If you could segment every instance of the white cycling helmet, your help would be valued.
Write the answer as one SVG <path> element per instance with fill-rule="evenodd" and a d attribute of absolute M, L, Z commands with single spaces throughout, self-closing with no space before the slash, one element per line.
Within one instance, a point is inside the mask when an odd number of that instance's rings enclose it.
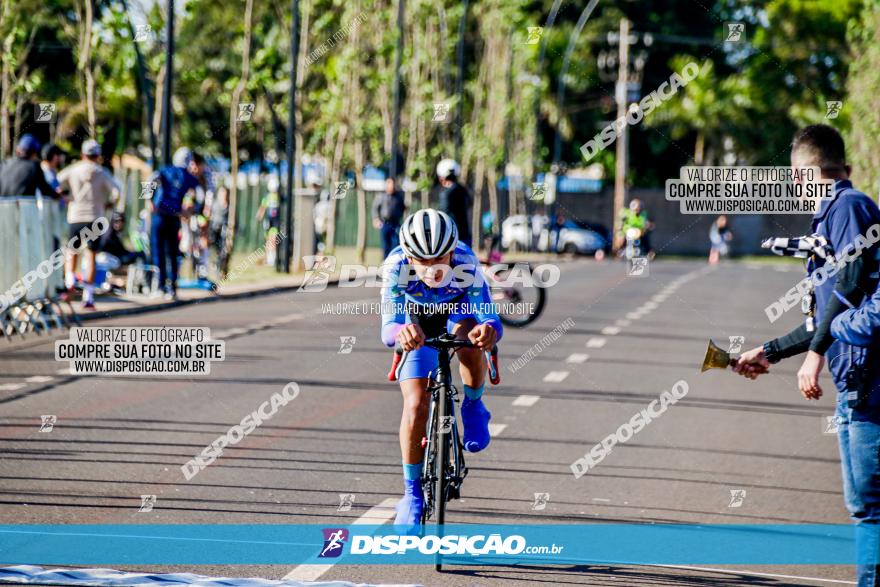
<path fill-rule="evenodd" d="M 402 249 L 407 256 L 425 260 L 438 258 L 454 250 L 458 242 L 458 232 L 455 223 L 446 213 L 429 208 L 420 210 L 408 216 L 404 221 L 399 231 L 399 238 Z"/>
<path fill-rule="evenodd" d="M 446 179 L 451 175 L 459 178 L 461 171 L 460 165 L 453 159 L 446 158 L 440 161 L 436 167 L 436 173 L 439 178 Z"/>

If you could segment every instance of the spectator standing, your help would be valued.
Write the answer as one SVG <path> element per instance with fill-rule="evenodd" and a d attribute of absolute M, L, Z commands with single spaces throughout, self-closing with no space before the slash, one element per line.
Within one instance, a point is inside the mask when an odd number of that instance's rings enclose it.
<path fill-rule="evenodd" d="M 811 125 L 796 133 L 792 144 L 791 168 L 817 167 L 821 180 L 832 181 L 832 197 L 821 201 L 811 223 L 813 233 L 822 237 L 836 254 L 848 261 L 820 282 L 816 273 L 828 263 L 824 256 L 815 254 L 808 258 L 807 269 L 812 291 L 807 294 L 805 306 L 810 308 L 807 319 L 787 335 L 772 340 L 741 355 L 733 370 L 752 379 L 782 359 L 807 352 L 797 376 L 799 390 L 807 400 L 817 400 L 824 394 L 818 377 L 826 362 L 838 393 L 835 416 L 841 461 L 845 505 L 856 525 L 856 545 L 860 555 L 857 566 L 858 585 L 868 587 L 880 583 L 880 567 L 877 556 L 880 551 L 880 411 L 880 340 L 870 336 L 871 300 L 863 311 L 849 314 L 845 310 L 858 306 L 877 289 L 877 244 L 857 255 L 846 253 L 880 222 L 880 210 L 872 199 L 855 188 L 849 178 L 851 167 L 846 161 L 844 140 L 836 129 L 827 125 Z"/>
<path fill-rule="evenodd" d="M 119 192 L 119 187 L 111 174 L 101 165 L 102 153 L 100 144 L 91 138 L 83 142 L 81 149 L 81 160 L 59 172 L 57 178 L 62 189 L 70 189 L 70 198 L 67 210 L 67 218 L 70 236 L 73 247 L 66 260 L 65 282 L 68 300 L 76 283 L 75 273 L 81 251 L 87 266 L 83 276 L 83 309 L 94 310 L 94 285 L 96 266 L 96 255 L 100 245 L 100 239 L 96 238 L 84 243 L 81 234 L 84 229 L 90 230 L 97 219 L 103 216 L 108 228 L 110 224 L 108 216 Z"/>
<path fill-rule="evenodd" d="M 373 226 L 380 231 L 383 248 L 383 259 L 388 257 L 390 253 L 399 243 L 398 234 L 406 208 L 404 193 L 398 189 L 394 178 L 386 177 L 384 191 L 376 196 L 373 202 L 372 210 Z"/>
<path fill-rule="evenodd" d="M 181 147 L 174 154 L 171 165 L 163 166 L 153 179 L 158 186 L 152 196 L 151 247 L 153 262 L 158 268 L 160 288 L 165 291 L 165 299 L 170 300 L 176 299 L 179 258 L 179 246 L 178 237 L 181 226 L 181 217 L 187 215 L 184 205 L 184 199 L 188 193 L 198 187 L 199 182 L 188 170 L 193 157 L 191 151 L 185 147 Z"/>
<path fill-rule="evenodd" d="M 470 247 L 472 245 L 471 220 L 472 197 L 469 191 L 460 183 L 459 178 L 461 171 L 459 164 L 454 159 L 442 159 L 436 167 L 436 173 L 443 189 L 440 194 L 438 209 L 450 215 L 456 224 L 460 241 L 464 243 Z"/>
<path fill-rule="evenodd" d="M 15 157 L 6 160 L 0 167 L 0 197 L 35 196 L 39 193 L 58 198 L 58 192 L 47 181 L 39 162 L 41 144 L 31 134 L 24 134 L 20 139 L 16 147 Z"/>
<path fill-rule="evenodd" d="M 41 190 L 41 195 L 48 197 L 54 197 L 58 190 L 60 183 L 57 178 L 57 174 L 64 163 L 65 156 L 63 150 L 53 143 L 49 143 L 42 148 L 40 166 L 43 171 L 46 181 L 53 190 L 51 193 L 43 194 Z"/>
<path fill-rule="evenodd" d="M 733 237 L 733 234 L 728 225 L 727 217 L 721 214 L 712 225 L 709 232 L 710 241 L 711 245 L 709 259 L 709 264 L 717 264 L 722 257 L 728 256 L 730 247 L 729 244 Z"/>

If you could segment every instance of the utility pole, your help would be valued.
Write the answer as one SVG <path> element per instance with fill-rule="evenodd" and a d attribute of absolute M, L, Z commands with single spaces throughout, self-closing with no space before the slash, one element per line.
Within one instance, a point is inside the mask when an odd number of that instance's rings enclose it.
<path fill-rule="evenodd" d="M 162 131 L 163 135 L 162 154 L 162 165 L 170 165 L 172 161 L 171 148 L 172 120 L 173 116 L 172 109 L 172 98 L 174 71 L 174 0 L 167 0 L 166 17 L 166 52 L 163 100 L 163 110 Z"/>
<path fill-rule="evenodd" d="M 615 90 L 615 97 L 617 105 L 617 119 L 625 117 L 627 112 L 628 92 L 629 47 L 630 21 L 625 18 L 621 18 L 618 42 L 618 77 Z M 628 166 L 627 156 L 628 148 L 628 130 L 625 124 L 616 142 L 615 173 L 614 200 L 612 215 L 612 230 L 615 224 L 617 212 L 623 208 L 626 198 L 626 174 Z"/>
<path fill-rule="evenodd" d="M 291 270 L 291 256 L 292 258 L 294 190 L 296 159 L 295 138 L 297 65 L 299 48 L 299 0 L 291 0 L 291 19 L 290 68 L 289 77 L 290 83 L 288 95 L 289 107 L 286 140 L 287 177 L 285 193 L 286 205 L 284 209 L 284 215 L 285 237 L 282 249 L 283 263 L 283 271 L 289 274 Z M 300 270 L 301 259 L 298 255 L 294 262 L 294 270 Z"/>

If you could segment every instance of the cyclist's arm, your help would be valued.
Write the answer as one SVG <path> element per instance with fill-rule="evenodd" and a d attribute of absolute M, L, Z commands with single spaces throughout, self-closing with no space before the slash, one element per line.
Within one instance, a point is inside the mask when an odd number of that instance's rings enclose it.
<path fill-rule="evenodd" d="M 472 304 L 474 308 L 474 316 L 478 324 L 488 324 L 497 332 L 497 341 L 501 340 L 503 333 L 503 328 L 494 303 L 491 296 L 489 288 L 478 259 L 474 255 L 471 261 L 480 278 L 474 280 L 472 284 L 467 288 L 466 297 L 468 304 Z"/>
<path fill-rule="evenodd" d="M 389 257 L 385 262 L 382 269 L 383 286 L 381 292 L 382 314 L 381 337 L 383 343 L 389 347 L 395 346 L 397 335 L 406 323 L 406 316 L 403 310 L 405 302 L 405 295 L 402 288 L 399 284 L 400 262 L 393 257 Z"/>

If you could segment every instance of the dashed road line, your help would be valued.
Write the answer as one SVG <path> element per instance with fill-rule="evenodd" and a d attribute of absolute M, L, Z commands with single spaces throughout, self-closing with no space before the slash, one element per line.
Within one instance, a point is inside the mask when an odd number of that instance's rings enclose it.
<path fill-rule="evenodd" d="M 621 328 L 616 326 L 606 326 L 608 327 L 604 327 L 601 331 L 602 334 L 612 336 L 618 334 L 621 330 Z"/>
<path fill-rule="evenodd" d="M 488 427 L 489 429 L 490 437 L 496 437 L 501 434 L 501 433 L 507 426 L 507 424 L 495 424 L 489 423 Z"/>
<path fill-rule="evenodd" d="M 543 378 L 543 382 L 547 382 L 556 383 L 564 381 L 568 376 L 570 372 L 568 371 L 551 371 Z"/>
<path fill-rule="evenodd" d="M 25 379 L 26 382 L 31 383 L 44 383 L 52 381 L 54 378 L 50 376 L 32 376 Z"/>
<path fill-rule="evenodd" d="M 607 339 L 599 337 L 595 337 L 588 340 L 586 344 L 586 348 L 601 348 L 606 345 Z"/>
<path fill-rule="evenodd" d="M 566 359 L 566 363 L 571 363 L 578 364 L 583 363 L 587 361 L 589 357 L 589 355 L 585 353 L 573 353 Z"/>
<path fill-rule="evenodd" d="M 531 407 L 540 400 L 540 396 L 534 395 L 520 395 L 513 401 L 512 405 L 515 406 Z"/>

